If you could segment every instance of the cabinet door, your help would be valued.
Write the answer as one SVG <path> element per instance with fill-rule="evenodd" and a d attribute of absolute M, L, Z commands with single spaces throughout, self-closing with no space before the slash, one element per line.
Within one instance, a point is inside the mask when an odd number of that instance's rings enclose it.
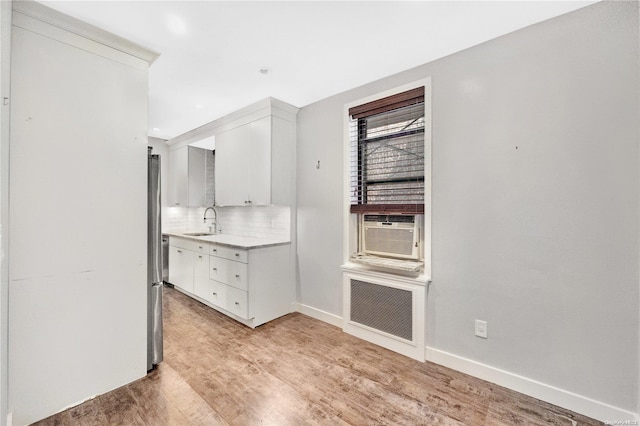
<path fill-rule="evenodd" d="M 190 293 L 194 292 L 193 280 L 194 276 L 193 272 L 194 262 L 194 253 L 190 251 L 178 247 L 170 246 L 169 263 L 169 282 L 178 287 Z"/>
<path fill-rule="evenodd" d="M 247 136 L 248 132 L 246 126 L 242 126 L 220 134 L 216 138 L 216 156 L 215 179 L 216 203 L 220 205 L 247 205 L 248 195 Z"/>
<path fill-rule="evenodd" d="M 253 122 L 246 125 L 247 129 L 246 141 L 248 145 L 245 149 L 246 160 L 248 165 L 248 200 L 250 205 L 266 205 L 271 204 L 271 117 L 267 117 Z"/>
<path fill-rule="evenodd" d="M 169 174 L 168 178 L 169 186 L 169 206 L 188 206 L 188 147 L 183 147 L 169 152 Z"/>
<path fill-rule="evenodd" d="M 214 280 L 209 280 L 209 294 L 207 299 L 213 304 L 223 309 L 227 309 L 227 286 L 224 284 Z"/>
<path fill-rule="evenodd" d="M 183 272 L 181 262 L 182 256 L 176 252 L 179 249 L 173 246 L 169 246 L 169 282 L 174 285 L 178 285 L 184 281 Z"/>
<path fill-rule="evenodd" d="M 209 295 L 209 254 L 202 254 L 194 253 L 193 281 L 194 289 L 194 294 L 204 299 L 207 299 Z"/>
<path fill-rule="evenodd" d="M 229 187 L 227 177 L 230 172 L 229 170 L 231 166 L 228 162 L 227 157 L 231 142 L 227 131 L 216 136 L 216 161 L 214 174 L 215 192 L 215 199 L 216 205 L 229 205 L 229 195 L 228 197 Z"/>
<path fill-rule="evenodd" d="M 202 207 L 206 206 L 205 198 L 206 192 L 206 165 L 205 158 L 208 152 L 211 152 L 204 149 L 188 146 L 188 205 L 191 207 Z"/>
<path fill-rule="evenodd" d="M 169 186 L 169 206 L 201 207 L 206 205 L 206 155 L 211 152 L 204 149 L 188 146 L 186 146 L 169 152 L 169 174 L 168 178 Z"/>
<path fill-rule="evenodd" d="M 271 203 L 271 117 L 265 117 L 260 119 L 220 134 L 216 137 L 216 168 L 215 172 L 216 202 L 221 205 L 267 205 Z"/>

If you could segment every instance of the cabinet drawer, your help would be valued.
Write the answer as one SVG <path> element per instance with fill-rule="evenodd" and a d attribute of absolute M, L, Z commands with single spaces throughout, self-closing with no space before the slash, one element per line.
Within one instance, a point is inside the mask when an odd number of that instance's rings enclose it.
<path fill-rule="evenodd" d="M 207 300 L 208 300 L 213 304 L 223 309 L 227 309 L 227 285 L 214 280 L 209 280 L 209 292 Z"/>
<path fill-rule="evenodd" d="M 192 241 L 195 243 L 194 247 L 195 247 L 194 251 L 198 253 L 203 253 L 201 254 L 209 255 L 209 249 L 210 251 L 209 245 L 208 243 L 202 242 Z"/>
<path fill-rule="evenodd" d="M 226 259 L 213 256 L 210 256 L 209 263 L 209 278 L 217 281 L 237 288 L 243 290 L 248 290 L 248 268 L 246 263 L 237 262 Z"/>
<path fill-rule="evenodd" d="M 170 246 L 177 247 L 195 252 L 199 252 L 198 246 L 202 246 L 206 244 L 203 244 L 196 241 L 183 238 L 176 237 L 174 236 L 170 236 L 169 243 Z M 206 246 L 205 249 L 206 251 Z"/>
<path fill-rule="evenodd" d="M 248 271 L 247 264 L 238 262 L 232 261 L 227 260 L 227 280 L 225 283 L 242 290 L 248 290 Z"/>
<path fill-rule="evenodd" d="M 228 278 L 227 265 L 229 261 L 225 259 L 219 258 L 214 256 L 210 256 L 209 278 L 226 284 Z"/>
<path fill-rule="evenodd" d="M 244 263 L 248 263 L 248 254 L 247 250 L 238 249 L 212 244 L 210 248 L 210 253 L 211 255 L 219 257 Z"/>
<path fill-rule="evenodd" d="M 248 301 L 247 292 L 242 290 L 237 289 L 233 287 L 227 287 L 227 310 L 240 317 L 245 319 L 249 319 Z"/>

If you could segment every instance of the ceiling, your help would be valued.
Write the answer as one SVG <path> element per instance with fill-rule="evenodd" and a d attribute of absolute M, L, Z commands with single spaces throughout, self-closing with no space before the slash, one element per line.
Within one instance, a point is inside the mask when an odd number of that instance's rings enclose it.
<path fill-rule="evenodd" d="M 257 101 L 270 96 L 299 107 L 375 80 L 431 61 L 532 24 L 589 5 L 593 1 L 289 1 L 41 1 L 46 5 L 161 53 L 149 71 L 149 136 L 170 139 Z"/>

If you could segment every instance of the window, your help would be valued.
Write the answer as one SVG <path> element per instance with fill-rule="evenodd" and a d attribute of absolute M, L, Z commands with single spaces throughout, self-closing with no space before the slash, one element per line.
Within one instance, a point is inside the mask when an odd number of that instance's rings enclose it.
<path fill-rule="evenodd" d="M 389 213 L 424 214 L 425 150 L 425 127 L 424 86 L 415 89 L 354 107 L 349 109 L 350 125 L 351 163 L 350 167 L 351 213 Z"/>

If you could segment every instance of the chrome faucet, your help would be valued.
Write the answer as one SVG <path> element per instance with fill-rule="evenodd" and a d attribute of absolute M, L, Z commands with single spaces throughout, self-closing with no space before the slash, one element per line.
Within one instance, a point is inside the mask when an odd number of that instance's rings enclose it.
<path fill-rule="evenodd" d="M 204 216 L 203 220 L 205 224 L 206 223 L 208 218 L 207 217 L 207 213 L 210 209 L 214 211 L 214 216 L 213 221 L 209 227 L 209 232 L 214 234 L 221 233 L 222 230 L 218 223 L 217 218 L 217 212 L 214 206 L 210 206 L 212 207 L 207 207 L 204 212 Z"/>

